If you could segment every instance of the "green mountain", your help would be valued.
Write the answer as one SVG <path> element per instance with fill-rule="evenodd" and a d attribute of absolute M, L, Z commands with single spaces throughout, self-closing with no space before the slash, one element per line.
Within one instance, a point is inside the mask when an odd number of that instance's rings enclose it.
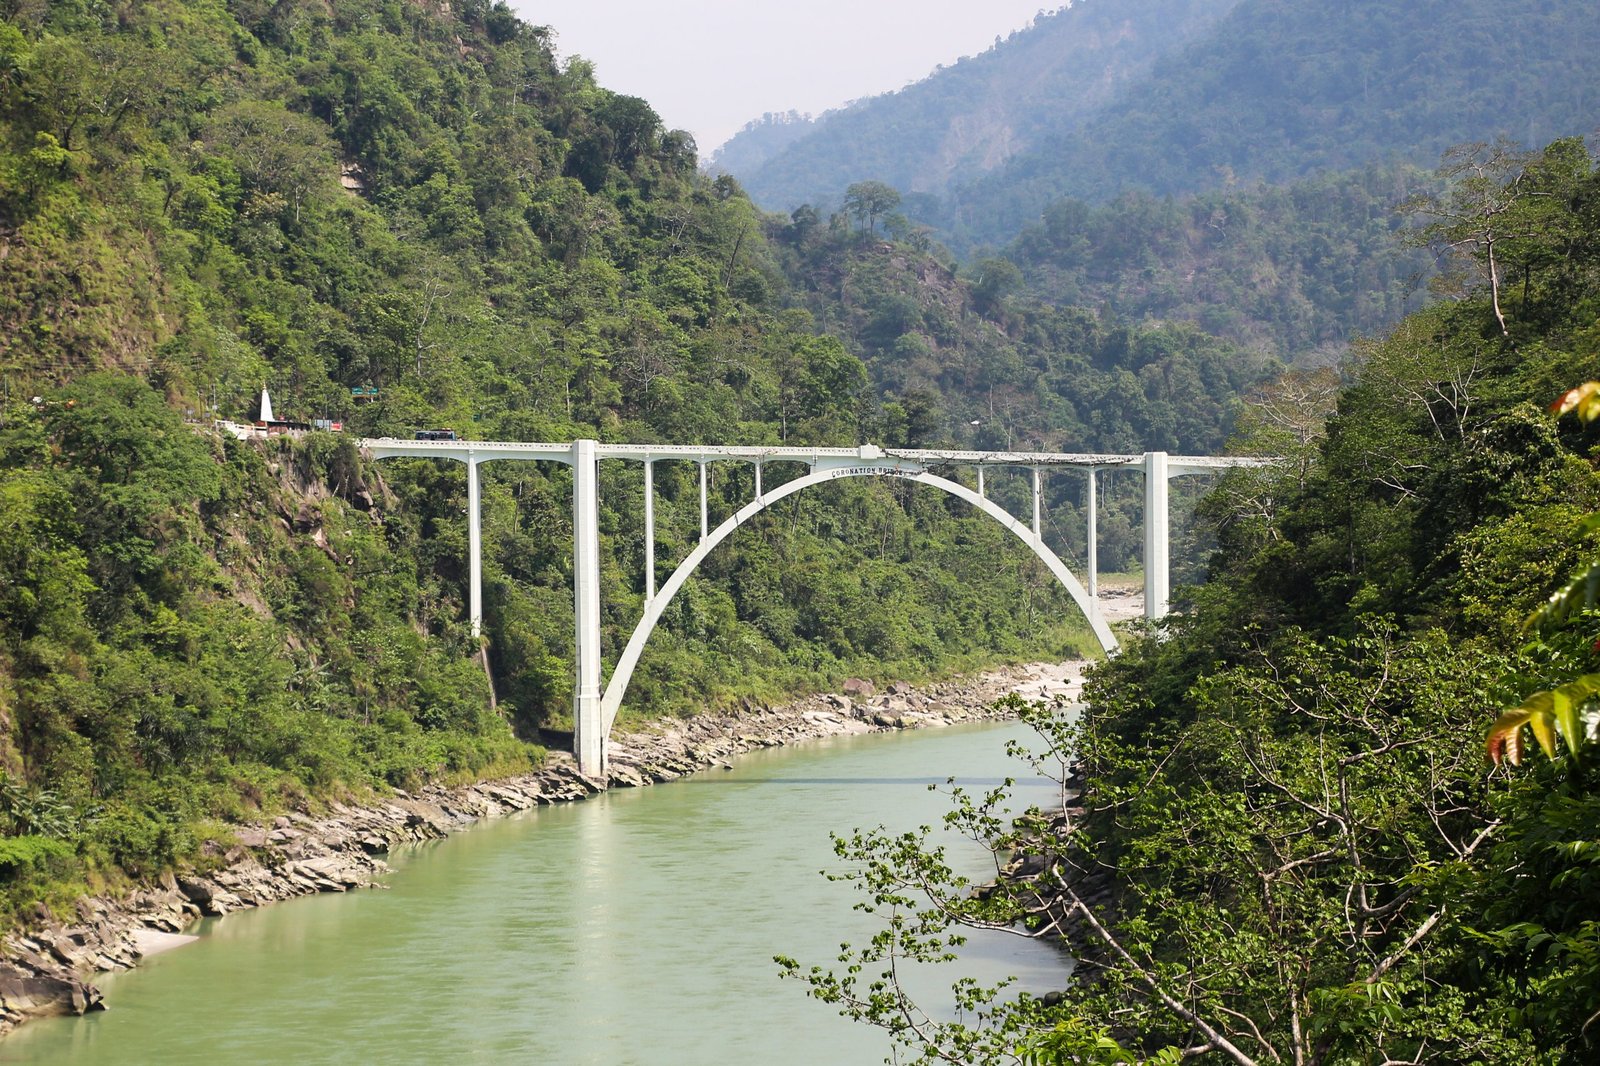
<path fill-rule="evenodd" d="M 759 204 L 789 211 L 805 200 L 831 211 L 849 183 L 882 180 L 908 193 L 908 213 L 937 227 L 940 239 L 958 249 L 1005 244 L 1063 195 L 1100 203 L 1134 187 L 1164 197 L 1265 180 L 1274 183 L 1391 160 L 1431 167 L 1447 145 L 1507 137 L 1531 144 L 1591 130 L 1600 100 L 1600 73 L 1589 60 L 1600 45 L 1600 10 L 1585 0 L 1370 0 L 1364 3 L 1280 0 L 1180 4 L 1155 0 L 1088 0 L 1049 17 L 982 56 L 956 64 L 907 89 L 823 117 L 807 135 L 753 168 L 734 171 Z"/>
<path fill-rule="evenodd" d="M 1080 306 L 1149 327 L 1181 322 L 1294 364 L 1324 363 L 1339 358 L 1352 336 L 1378 333 L 1427 300 L 1437 263 L 1428 251 L 1396 239 L 1405 223 L 1400 205 L 1438 180 L 1425 175 L 1448 145 L 1508 137 L 1537 141 L 1590 128 L 1600 79 L 1584 56 L 1600 39 L 1600 17 L 1592 6 L 1569 2 L 1326 5 L 1293 0 L 1184 5 L 1096 0 L 1059 11 L 985 53 L 902 91 L 809 122 L 771 115 L 721 152 L 760 204 L 788 209 L 804 198 L 824 217 L 851 187 L 877 181 L 898 188 L 908 226 L 972 259 L 997 250 L 1022 270 L 1026 291 L 1045 304 Z M 944 150 L 973 130 L 984 130 L 988 146 L 968 155 Z"/>
<path fill-rule="evenodd" d="M 780 113 L 768 113 L 749 123 L 737 134 L 714 151 L 705 164 L 708 171 L 717 174 L 751 173 L 790 144 L 808 135 L 816 121 L 810 116 L 792 110 Z"/>
<path fill-rule="evenodd" d="M 1030 223 L 1042 206 L 1061 194 L 1102 200 L 1131 185 L 1171 196 L 1216 188 L 1234 180 L 1279 182 L 1393 159 L 1431 167 L 1449 145 L 1506 138 L 1531 145 L 1592 131 L 1600 97 L 1600 73 L 1588 59 L 1600 45 L 1600 9 L 1581 0 L 1443 0 L 1324 3 L 1317 0 L 1246 0 L 1202 38 L 1163 58 L 1148 78 L 1124 92 L 1091 120 L 979 182 L 951 201 L 950 230 L 981 241 Z"/>
<path fill-rule="evenodd" d="M 1060 132 L 1078 127 L 1149 73 L 1155 62 L 1216 23 L 1239 0 L 1090 0 L 1046 14 L 977 57 L 966 57 L 897 92 L 861 101 L 813 120 L 789 113 L 763 116 L 712 154 L 710 170 L 734 174 L 763 207 L 788 211 L 806 202 L 831 211 L 849 183 L 875 179 L 935 202 L 1011 160 L 1049 144 Z"/>
<path fill-rule="evenodd" d="M 1594 760 L 1600 620 L 1581 590 L 1595 572 L 1594 512 L 1600 507 L 1593 412 L 1559 418 L 1545 407 L 1593 374 L 1600 348 L 1600 174 L 1582 143 L 1570 139 L 1509 167 L 1480 152 L 1483 181 L 1458 185 L 1442 204 L 1459 217 L 1440 226 L 1438 240 L 1520 234 L 1491 258 L 1482 246 L 1460 266 L 1473 283 L 1465 294 L 1415 314 L 1365 349 L 1342 389 L 1286 383 L 1240 421 L 1253 440 L 1295 460 L 1276 471 L 1235 475 L 1204 507 L 1221 545 L 1208 586 L 1195 590 L 1161 642 L 1147 642 L 1107 666 L 1087 712 L 1085 868 L 1114 871 L 1121 957 L 1100 941 L 1085 948 L 1106 978 L 1073 989 L 1061 1016 L 1115 1027 L 1131 1047 L 1190 1046 L 1197 1025 L 1160 1005 L 1149 974 L 1254 1061 L 1439 1061 L 1580 1063 L 1593 1056 L 1588 1032 L 1600 989 L 1591 851 L 1600 798 Z M 1539 692 L 1562 724 L 1541 732 L 1551 757 L 1519 770 L 1487 760 L 1484 740 L 1499 712 Z M 1494 268 L 1518 279 L 1495 294 Z"/>
<path fill-rule="evenodd" d="M 1184 325 L 1138 327 L 1076 307 L 1042 302 L 1025 291 L 1015 266 L 993 258 L 959 270 L 934 249 L 838 227 L 774 223 L 774 243 L 787 274 L 795 279 L 795 296 L 820 326 L 858 351 L 884 403 L 886 441 L 913 447 L 954 439 L 976 447 L 1127 451 L 1159 450 L 1215 452 L 1228 440 L 1238 396 L 1277 367 L 1277 361 Z M 1130 544 L 1113 551 L 1113 570 L 1132 559 Z"/>

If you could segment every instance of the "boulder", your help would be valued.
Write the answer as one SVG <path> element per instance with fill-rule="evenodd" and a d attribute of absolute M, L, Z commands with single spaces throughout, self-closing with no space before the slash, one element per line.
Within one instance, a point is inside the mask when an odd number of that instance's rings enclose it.
<path fill-rule="evenodd" d="M 864 698 L 873 696 L 876 692 L 875 686 L 869 681 L 857 678 L 850 678 L 845 681 L 842 687 L 842 691 L 844 695 L 857 698 Z"/>
<path fill-rule="evenodd" d="M 213 896 L 214 888 L 209 882 L 199 879 L 179 875 L 177 879 L 177 888 L 189 901 L 202 906 L 210 902 Z"/>
<path fill-rule="evenodd" d="M 51 954 L 69 969 L 74 969 L 91 958 L 94 952 L 83 944 L 79 938 L 66 935 L 59 935 L 48 941 L 47 945 Z"/>
<path fill-rule="evenodd" d="M 108 909 L 104 901 L 94 897 L 83 897 L 76 902 L 76 909 L 80 919 L 86 922 L 93 922 L 104 917 L 108 913 Z"/>
<path fill-rule="evenodd" d="M 610 766 L 610 784 L 626 787 L 641 787 L 646 784 L 646 780 L 641 772 L 636 768 L 628 764 L 613 761 Z"/>
<path fill-rule="evenodd" d="M 27 1017 L 73 1014 L 80 1015 L 90 1010 L 104 1009 L 101 993 L 94 986 L 67 976 L 33 975 L 11 966 L 0 966 L 0 1004 L 6 1011 Z"/>

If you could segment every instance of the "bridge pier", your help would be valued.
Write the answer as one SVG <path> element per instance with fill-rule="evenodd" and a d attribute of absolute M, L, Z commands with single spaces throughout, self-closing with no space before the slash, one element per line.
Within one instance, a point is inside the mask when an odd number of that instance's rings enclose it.
<path fill-rule="evenodd" d="M 469 618 L 472 635 L 476 638 L 481 637 L 483 616 L 482 593 L 481 501 L 478 466 L 479 460 L 470 456 L 466 463 L 468 471 L 469 551 Z"/>
<path fill-rule="evenodd" d="M 1169 532 L 1169 485 L 1168 452 L 1145 452 L 1145 524 L 1144 551 L 1145 583 L 1145 618 L 1153 620 L 1168 614 L 1170 561 Z"/>
<path fill-rule="evenodd" d="M 1086 545 L 1087 595 L 1098 611 L 1097 541 L 1097 469 L 1091 465 L 1087 472 L 1086 524 L 1087 528 Z"/>
<path fill-rule="evenodd" d="M 656 584 L 654 534 L 653 460 L 647 460 L 643 463 L 644 471 L 644 556 L 645 600 L 647 605 L 654 597 Z"/>
<path fill-rule="evenodd" d="M 1033 534 L 1036 539 L 1042 538 L 1042 479 L 1039 467 L 1033 467 L 1031 471 L 1033 520 L 1032 525 Z"/>
<path fill-rule="evenodd" d="M 598 443 L 593 439 L 576 441 L 572 446 L 573 486 L 574 583 L 576 678 L 573 706 L 574 751 L 581 774 L 600 781 L 606 780 L 605 729 L 602 713 L 598 517 Z"/>
<path fill-rule="evenodd" d="M 707 480 L 707 463 L 703 458 L 699 464 L 699 495 L 700 517 L 700 540 L 706 539 L 709 531 L 708 523 Z"/>

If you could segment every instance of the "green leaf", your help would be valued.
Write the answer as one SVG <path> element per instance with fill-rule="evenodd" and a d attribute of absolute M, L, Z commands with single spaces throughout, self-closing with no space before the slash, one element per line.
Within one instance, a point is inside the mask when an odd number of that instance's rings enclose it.
<path fill-rule="evenodd" d="M 1600 674 L 1588 674 L 1559 687 L 1555 692 L 1554 711 L 1558 728 L 1570 751 L 1577 751 L 1583 742 L 1585 733 L 1580 712 L 1600 694 Z"/>
<path fill-rule="evenodd" d="M 1595 558 L 1577 572 L 1524 621 L 1522 628 L 1523 632 L 1535 631 L 1546 632 L 1562 624 L 1578 609 L 1586 610 L 1593 609 L 1600 600 L 1600 558 Z"/>
<path fill-rule="evenodd" d="M 1533 693 L 1518 707 L 1504 711 L 1491 728 L 1486 739 L 1487 754 L 1497 765 L 1503 758 L 1515 765 L 1521 763 L 1521 728 L 1527 726 L 1549 758 L 1556 758 L 1555 732 L 1559 731 L 1569 753 L 1578 751 L 1585 739 L 1582 710 L 1600 696 L 1600 674 L 1587 674 L 1554 689 Z"/>
<path fill-rule="evenodd" d="M 1548 758 L 1556 758 L 1556 753 L 1552 725 L 1556 708 L 1557 698 L 1554 692 L 1546 690 L 1532 694 L 1523 704 L 1523 708 L 1528 711 L 1528 726 Z"/>

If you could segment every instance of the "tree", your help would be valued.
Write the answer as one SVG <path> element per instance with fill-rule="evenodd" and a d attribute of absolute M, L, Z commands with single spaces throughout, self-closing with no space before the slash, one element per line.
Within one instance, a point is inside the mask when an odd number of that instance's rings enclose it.
<path fill-rule="evenodd" d="M 1576 179 L 1588 176 L 1588 161 L 1579 144 L 1578 160 L 1571 150 L 1574 142 L 1557 142 L 1541 153 L 1524 152 L 1504 141 L 1456 146 L 1447 151 L 1437 176 L 1447 184 L 1444 194 L 1427 193 L 1408 200 L 1402 209 L 1434 219 L 1414 233 L 1412 240 L 1441 247 L 1478 261 L 1489 288 L 1491 309 L 1503 337 L 1511 335 L 1502 302 L 1508 256 L 1528 256 L 1531 248 L 1548 248 L 1559 243 L 1554 232 L 1564 219 L 1565 196 Z"/>
<path fill-rule="evenodd" d="M 995 883 L 980 886 L 955 873 L 936 833 L 867 831 L 836 839 L 836 849 L 884 927 L 866 945 L 841 947 L 842 970 L 779 959 L 783 972 L 850 1017 L 885 1029 L 921 1063 L 1039 1061 L 1058 1025 L 1078 1040 L 1113 1025 L 1133 1054 L 1091 1040 L 1088 1062 L 1167 1061 L 1206 1054 L 1238 1065 L 1495 1058 L 1484 1032 L 1461 1021 L 1460 1005 L 1436 990 L 1430 974 L 1453 956 L 1458 923 L 1444 893 L 1465 868 L 1478 863 L 1498 823 L 1483 801 L 1479 766 L 1451 739 L 1474 714 L 1493 665 L 1452 648 L 1442 633 L 1411 641 L 1381 622 L 1351 641 L 1290 638 L 1254 663 L 1214 674 L 1197 691 L 1197 717 L 1175 729 L 1123 725 L 1099 695 L 1081 726 L 1042 704 L 1018 709 L 1045 741 L 1035 753 L 1019 751 L 1029 772 L 1055 779 L 1067 804 L 1069 758 L 1081 758 L 1086 808 L 1005 815 L 1005 786 L 975 796 L 956 786 L 946 827 L 996 854 Z M 911 997 L 904 980 L 910 968 L 955 962 L 967 929 L 1001 930 L 1029 937 L 1069 936 L 1080 978 L 1049 1002 L 958 979 L 951 990 L 959 1022 Z M 1130 648 L 1146 670 L 1161 648 Z"/>
<path fill-rule="evenodd" d="M 976 275 L 972 289 L 974 300 L 980 311 L 986 314 L 993 314 L 1001 308 L 1006 298 L 1021 288 L 1023 280 L 1021 272 L 1015 264 L 1002 257 L 988 257 L 979 261 L 975 269 Z"/>
<path fill-rule="evenodd" d="M 1230 453 L 1274 458 L 1278 461 L 1265 466 L 1232 471 L 1222 478 L 1216 490 L 1199 503 L 1200 512 L 1234 551 L 1255 553 L 1283 539 L 1279 513 L 1288 501 L 1305 493 L 1318 460 L 1327 420 L 1333 413 L 1339 390 L 1339 373 L 1327 368 L 1316 370 L 1292 370 L 1252 390 L 1241 407 L 1229 446 Z"/>
<path fill-rule="evenodd" d="M 630 173 L 635 169 L 640 160 L 656 151 L 662 131 L 661 119 L 647 102 L 641 98 L 622 94 L 607 94 L 595 112 L 595 119 L 610 131 L 612 147 L 611 161 Z"/>
<path fill-rule="evenodd" d="M 843 204 L 845 211 L 854 217 L 860 230 L 870 233 L 874 232 L 878 217 L 892 211 L 901 203 L 900 192 L 880 181 L 862 181 L 847 186 Z"/>
<path fill-rule="evenodd" d="M 331 187 L 335 176 L 332 168 L 333 146 L 320 124 L 275 104 L 258 101 L 242 101 L 219 111 L 206 137 L 212 150 L 230 160 L 243 180 L 256 212 L 269 215 L 276 213 L 273 208 L 289 210 L 292 220 L 298 224 L 303 204 L 318 186 Z"/>
<path fill-rule="evenodd" d="M 820 223 L 819 214 L 811 204 L 807 203 L 799 206 L 791 213 L 790 222 L 783 231 L 783 238 L 797 247 L 806 245 L 807 240 Z"/>

